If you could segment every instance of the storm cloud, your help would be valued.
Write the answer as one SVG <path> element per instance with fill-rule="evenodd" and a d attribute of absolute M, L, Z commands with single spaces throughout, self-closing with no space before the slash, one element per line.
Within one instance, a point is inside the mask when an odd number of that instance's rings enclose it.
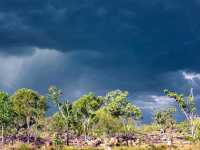
<path fill-rule="evenodd" d="M 150 1 L 144 0 L 120 0 L 116 1 L 96 0 L 88 1 L 90 0 L 48 0 L 44 1 L 38 0 L 32 0 L 28 1 L 24 0 L 5 0 L 7 1 L 0 1 L 0 88 L 7 91 L 12 92 L 18 88 L 25 87 L 32 88 L 42 93 L 46 93 L 49 85 L 56 85 L 63 89 L 66 96 L 72 100 L 87 92 L 92 91 L 100 95 L 104 94 L 110 90 L 117 89 L 128 90 L 130 93 L 130 98 L 141 106 L 147 103 L 145 99 L 149 99 L 148 105 L 156 103 L 158 98 L 163 99 L 163 89 L 166 88 L 188 93 L 190 87 L 195 87 L 196 96 L 200 92 L 198 80 L 194 84 L 185 79 L 183 73 L 196 74 L 200 72 L 200 63 L 199 59 L 200 53 L 200 22 L 199 18 L 200 10 L 200 0 L 154 0 Z M 161 102 L 157 105 L 163 106 Z"/>

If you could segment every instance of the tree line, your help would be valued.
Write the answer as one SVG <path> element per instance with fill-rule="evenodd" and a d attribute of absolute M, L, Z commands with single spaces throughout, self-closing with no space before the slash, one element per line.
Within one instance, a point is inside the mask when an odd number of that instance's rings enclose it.
<path fill-rule="evenodd" d="M 0 115 L 1 135 L 2 145 L 4 142 L 4 135 L 16 135 L 21 133 L 27 135 L 27 142 L 30 143 L 30 137 L 34 136 L 35 138 L 39 137 L 41 132 L 46 132 L 55 135 L 55 143 L 60 144 L 59 135 L 65 133 L 64 136 L 67 145 L 69 145 L 70 134 L 79 135 L 77 136 L 83 135 L 86 142 L 90 136 L 109 136 L 118 133 L 128 134 L 134 132 L 135 125 L 135 121 L 141 119 L 142 115 L 141 109 L 132 103 L 128 98 L 128 92 L 126 91 L 116 90 L 108 92 L 105 96 L 98 96 L 93 93 L 89 93 L 82 96 L 78 99 L 72 102 L 66 99 L 65 96 L 61 90 L 55 86 L 50 86 L 46 95 L 44 96 L 31 89 L 24 88 L 16 90 L 14 94 L 11 95 L 4 91 L 0 91 Z M 194 139 L 196 136 L 197 128 L 195 124 L 195 118 L 197 117 L 193 93 L 191 89 L 191 94 L 187 97 L 182 94 L 179 94 L 173 91 L 168 90 L 164 90 L 165 95 L 174 99 L 185 116 L 191 130 L 191 134 Z M 160 125 L 164 130 L 172 127 L 175 121 L 173 114 L 176 111 L 174 107 L 169 109 L 162 111 L 156 113 L 154 118 L 156 123 Z M 46 103 L 51 100 L 56 107 L 58 111 L 49 117 L 45 115 L 45 113 L 49 107 Z"/>

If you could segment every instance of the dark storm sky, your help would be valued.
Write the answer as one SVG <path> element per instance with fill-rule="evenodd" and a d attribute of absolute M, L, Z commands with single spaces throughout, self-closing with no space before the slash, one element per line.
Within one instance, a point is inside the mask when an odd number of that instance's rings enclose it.
<path fill-rule="evenodd" d="M 49 85 L 56 85 L 62 89 L 68 99 L 72 100 L 89 91 L 95 92 L 99 95 L 104 95 L 107 91 L 117 89 L 128 90 L 130 94 L 130 99 L 138 105 L 143 108 L 144 112 L 168 106 L 173 104 L 170 100 L 163 96 L 162 89 L 167 88 L 181 92 L 189 92 L 189 87 L 194 87 L 196 96 L 198 97 L 200 76 L 198 73 L 200 70 L 200 0 L 91 0 L 6 0 L 0 0 L 0 88 L 12 93 L 15 89 L 23 87 L 33 88 L 41 93 L 46 93 Z"/>

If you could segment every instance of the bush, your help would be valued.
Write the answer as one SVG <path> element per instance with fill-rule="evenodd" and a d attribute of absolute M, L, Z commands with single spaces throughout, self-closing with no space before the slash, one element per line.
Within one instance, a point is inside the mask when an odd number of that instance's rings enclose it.
<path fill-rule="evenodd" d="M 186 140 L 194 142 L 196 141 L 200 141 L 200 118 L 197 118 L 192 121 L 194 122 L 192 122 L 195 127 L 195 135 L 194 137 L 190 136 L 189 135 L 185 137 Z M 179 132 L 185 133 L 189 133 L 190 132 L 189 127 L 189 123 L 185 121 L 186 122 L 182 122 L 176 125 L 176 129 L 177 128 Z"/>
<path fill-rule="evenodd" d="M 185 133 L 189 131 L 188 125 L 189 124 L 185 121 L 181 122 L 177 123 L 176 122 L 175 127 L 178 131 L 178 132 L 183 133 Z"/>
<path fill-rule="evenodd" d="M 55 135 L 52 142 L 54 146 L 59 146 L 59 147 L 64 145 L 64 142 L 58 137 L 60 136 Z"/>
<path fill-rule="evenodd" d="M 162 128 L 158 125 L 156 124 L 152 124 L 148 125 L 143 125 L 140 129 L 140 131 L 145 132 L 151 132 L 158 131 Z"/>
<path fill-rule="evenodd" d="M 196 128 L 195 135 L 195 140 L 198 140 L 199 142 L 200 138 L 200 118 L 198 118 L 194 120 L 193 123 Z"/>
<path fill-rule="evenodd" d="M 101 109 L 96 112 L 96 118 L 95 116 L 96 122 L 96 123 L 94 127 L 93 128 L 93 135 L 95 136 L 108 135 L 112 135 L 116 133 L 121 130 L 121 129 L 123 126 L 119 119 L 115 117 L 114 117 L 109 113 L 103 109 Z"/>
<path fill-rule="evenodd" d="M 157 146 L 153 145 L 149 145 L 147 149 L 148 150 L 167 150 L 167 146 L 165 145 L 161 145 Z"/>
<path fill-rule="evenodd" d="M 19 144 L 18 150 L 31 150 L 34 149 L 30 146 L 32 145 L 27 144 L 21 144 L 20 146 Z"/>

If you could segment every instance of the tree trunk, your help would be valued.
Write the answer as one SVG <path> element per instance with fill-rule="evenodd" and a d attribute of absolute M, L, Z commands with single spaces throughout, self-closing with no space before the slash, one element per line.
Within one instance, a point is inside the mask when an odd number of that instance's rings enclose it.
<path fill-rule="evenodd" d="M 36 143 L 37 139 L 37 133 L 38 135 L 37 129 L 38 131 L 37 126 L 37 122 L 36 124 L 35 135 L 34 139 Z"/>
<path fill-rule="evenodd" d="M 66 143 L 68 147 L 69 145 L 69 138 L 68 129 L 67 131 L 66 138 Z"/>
<path fill-rule="evenodd" d="M 85 130 L 85 134 L 86 140 L 88 140 L 89 132 L 89 130 L 90 118 L 87 118 L 86 121 Z"/>
<path fill-rule="evenodd" d="M 84 133 L 85 139 L 85 143 L 87 141 L 88 131 L 88 127 L 89 119 L 85 117 L 83 118 L 85 118 L 83 123 Z"/>
<path fill-rule="evenodd" d="M 4 144 L 4 126 L 2 124 L 1 138 L 2 136 L 2 147 Z"/>
<path fill-rule="evenodd" d="M 192 119 L 188 122 L 190 122 L 190 128 L 193 139 L 195 138 L 195 126 L 193 124 L 193 119 Z"/>
<path fill-rule="evenodd" d="M 127 128 L 128 124 L 126 123 L 129 122 L 125 119 L 123 119 L 124 132 L 125 136 L 127 136 Z"/>
<path fill-rule="evenodd" d="M 191 135 L 192 133 L 192 138 L 195 138 L 195 125 L 194 127 L 193 122 L 194 118 L 193 115 L 185 113 L 187 112 L 183 110 L 183 112 L 186 118 L 189 123 L 190 129 Z"/>
<path fill-rule="evenodd" d="M 26 118 L 27 128 L 27 133 L 28 141 L 27 141 L 29 145 L 30 141 L 30 118 L 28 117 Z"/>
<path fill-rule="evenodd" d="M 87 139 L 86 128 L 86 122 L 85 120 L 83 124 L 84 128 L 84 131 L 85 143 Z"/>

